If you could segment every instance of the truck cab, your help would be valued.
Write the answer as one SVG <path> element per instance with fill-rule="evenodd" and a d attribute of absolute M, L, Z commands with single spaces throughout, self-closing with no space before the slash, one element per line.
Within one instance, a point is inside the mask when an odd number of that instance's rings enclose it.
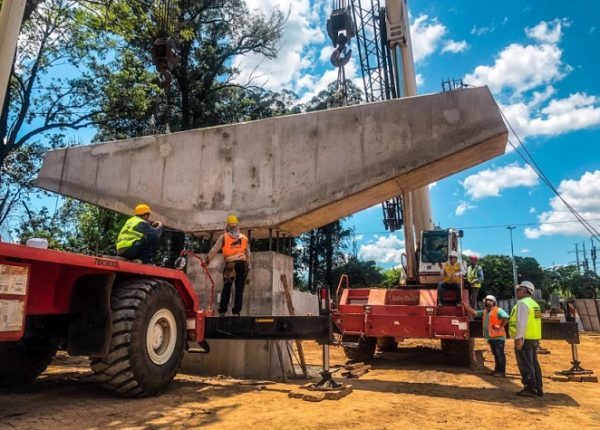
<path fill-rule="evenodd" d="M 458 254 L 458 261 L 462 266 L 462 249 L 461 240 L 464 231 L 455 229 L 436 229 L 434 230 L 424 230 L 421 234 L 421 246 L 418 253 L 419 257 L 419 263 L 418 272 L 420 285 L 436 285 L 442 281 L 443 271 L 443 264 L 448 262 L 448 256 L 450 251 L 456 251 Z"/>

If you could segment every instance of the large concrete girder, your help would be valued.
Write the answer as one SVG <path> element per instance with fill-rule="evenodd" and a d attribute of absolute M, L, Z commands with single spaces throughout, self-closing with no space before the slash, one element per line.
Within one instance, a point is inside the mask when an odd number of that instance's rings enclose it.
<path fill-rule="evenodd" d="M 296 235 L 349 215 L 406 191 L 413 190 L 505 153 L 508 133 L 497 106 L 487 87 L 481 87 L 243 123 L 50 151 L 46 155 L 36 183 L 39 187 L 128 214 L 139 201 L 152 206 L 154 217 L 173 227 L 192 232 L 221 231 L 226 216 L 232 212 L 240 215 L 242 228 L 265 232 L 269 228 Z"/>

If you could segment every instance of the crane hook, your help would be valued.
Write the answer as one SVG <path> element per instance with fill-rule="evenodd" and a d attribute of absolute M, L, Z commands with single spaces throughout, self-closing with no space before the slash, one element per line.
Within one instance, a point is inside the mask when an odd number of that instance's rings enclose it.
<path fill-rule="evenodd" d="M 352 50 L 347 48 L 345 45 L 340 45 L 333 51 L 330 57 L 331 64 L 335 67 L 342 67 L 346 65 L 350 61 Z"/>

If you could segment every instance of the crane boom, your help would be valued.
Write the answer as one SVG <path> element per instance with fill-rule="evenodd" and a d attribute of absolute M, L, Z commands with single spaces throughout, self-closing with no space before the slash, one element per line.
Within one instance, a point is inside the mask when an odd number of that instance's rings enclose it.
<path fill-rule="evenodd" d="M 27 1 L 25 0 L 4 0 L 0 10 L 0 57 L 3 61 L 0 61 L 0 116 L 2 116 L 4 108 L 8 108 L 8 106 L 4 106 L 7 90 L 10 80 L 11 71 L 19 34 L 22 21 Z"/>

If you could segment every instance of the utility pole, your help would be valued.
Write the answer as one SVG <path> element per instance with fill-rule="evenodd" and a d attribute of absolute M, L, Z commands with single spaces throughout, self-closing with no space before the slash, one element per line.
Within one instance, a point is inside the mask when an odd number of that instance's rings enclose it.
<path fill-rule="evenodd" d="M 591 239 L 591 257 L 593 265 L 594 272 L 597 276 L 597 270 L 596 262 L 597 256 L 597 250 L 595 245 L 593 239 Z"/>
<path fill-rule="evenodd" d="M 583 259 L 582 265 L 583 267 L 583 273 L 585 274 L 589 269 L 589 263 L 587 257 L 585 245 L 585 242 L 583 241 L 582 240 Z"/>
<path fill-rule="evenodd" d="M 513 277 L 514 285 L 518 285 L 518 281 L 517 270 L 514 254 L 513 239 L 512 231 L 517 227 L 513 226 L 507 226 L 506 228 L 510 231 L 511 251 L 511 257 L 513 273 Z"/>
<path fill-rule="evenodd" d="M 580 267 L 579 250 L 578 245 L 576 242 L 575 244 L 576 262 L 578 271 L 580 274 Z"/>

